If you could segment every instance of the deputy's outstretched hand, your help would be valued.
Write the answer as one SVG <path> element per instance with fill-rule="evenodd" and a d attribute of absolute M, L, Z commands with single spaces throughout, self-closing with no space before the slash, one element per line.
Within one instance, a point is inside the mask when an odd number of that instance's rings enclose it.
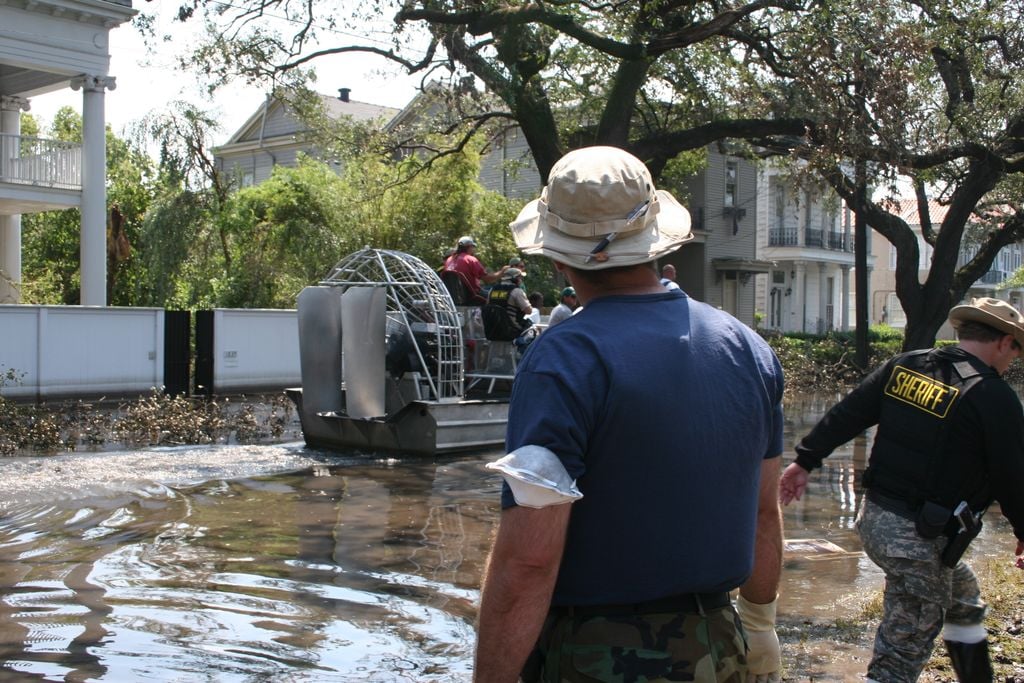
<path fill-rule="evenodd" d="M 787 505 L 794 500 L 799 500 L 802 496 L 806 488 L 809 473 L 798 464 L 793 463 L 786 468 L 780 479 L 780 500 L 783 505 Z"/>

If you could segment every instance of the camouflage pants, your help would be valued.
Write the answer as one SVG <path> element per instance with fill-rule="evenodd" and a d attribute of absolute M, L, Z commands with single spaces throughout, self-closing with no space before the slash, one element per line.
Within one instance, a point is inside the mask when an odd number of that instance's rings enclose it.
<path fill-rule="evenodd" d="M 880 683 L 916 682 L 932 652 L 934 641 L 945 622 L 961 625 L 981 624 L 986 611 L 975 575 L 962 560 L 952 569 L 942 565 L 940 557 L 947 538 L 925 539 L 917 533 L 914 523 L 865 499 L 856 524 L 867 556 L 885 572 L 884 613 L 875 638 L 873 656 L 868 668 L 867 676 Z"/>
<path fill-rule="evenodd" d="M 531 673 L 524 672 L 523 680 L 528 682 L 559 683 L 601 682 L 606 683 L 642 683 L 668 681 L 682 681 L 744 683 L 746 676 L 746 646 L 739 620 L 732 606 L 710 610 L 705 614 L 648 614 L 576 617 L 564 615 L 550 617 L 538 646 L 537 670 Z"/>

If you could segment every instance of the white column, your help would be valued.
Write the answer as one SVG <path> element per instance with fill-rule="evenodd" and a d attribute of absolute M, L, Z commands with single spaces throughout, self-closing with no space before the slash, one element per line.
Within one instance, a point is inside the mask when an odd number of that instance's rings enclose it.
<path fill-rule="evenodd" d="M 22 253 L 21 240 L 21 215 L 16 215 L 0 216 L 0 303 L 17 304 L 21 299 L 20 295 Z M 26 99 L 14 96 L 1 96 L 0 101 L 0 131 L 3 135 L 0 141 L 0 164 L 7 165 L 10 159 L 18 158 L 20 151 L 20 119 L 21 111 L 29 109 L 29 103 Z"/>
<path fill-rule="evenodd" d="M 808 313 L 807 306 L 807 291 L 808 287 L 807 280 L 806 263 L 802 261 L 794 261 L 795 272 L 794 287 L 793 285 L 796 311 L 799 316 L 799 325 L 796 329 L 796 331 L 807 333 L 807 317 Z"/>
<path fill-rule="evenodd" d="M 79 304 L 89 306 L 106 306 L 106 199 L 105 114 L 104 107 L 105 89 L 115 89 L 115 78 L 107 76 L 85 75 L 71 80 L 71 88 L 83 90 L 83 151 L 80 252 L 81 294 Z"/>
<path fill-rule="evenodd" d="M 841 293 L 841 331 L 847 331 L 850 329 L 849 323 L 850 301 L 850 267 L 848 264 L 840 265 L 842 278 Z"/>
<path fill-rule="evenodd" d="M 826 300 L 827 291 L 826 264 L 823 262 L 818 262 L 818 321 L 816 327 L 816 333 L 824 333 L 828 328 L 826 317 L 827 307 L 830 302 Z M 823 239 L 827 239 L 827 234 L 823 232 Z"/>

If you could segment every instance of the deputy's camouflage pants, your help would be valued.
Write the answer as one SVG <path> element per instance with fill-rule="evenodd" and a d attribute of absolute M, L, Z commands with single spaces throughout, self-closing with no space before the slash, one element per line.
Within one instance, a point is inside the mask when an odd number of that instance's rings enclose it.
<path fill-rule="evenodd" d="M 974 572 L 961 560 L 953 570 L 942 565 L 940 555 L 947 538 L 925 539 L 918 534 L 913 522 L 865 500 L 862 505 L 857 527 L 868 557 L 884 571 L 886 577 L 883 603 L 884 613 L 875 638 L 873 656 L 868 668 L 867 676 L 880 683 L 914 682 L 918 680 L 944 622 L 961 625 L 981 624 L 986 611 Z"/>
<path fill-rule="evenodd" d="M 696 614 L 662 614 L 574 617 L 566 615 L 550 617 L 538 647 L 540 656 L 533 671 L 524 671 L 525 682 L 562 683 L 600 682 L 605 683 L 640 683 L 668 681 L 743 683 L 746 676 L 746 648 L 739 620 L 734 609 L 730 606 L 709 611 L 703 616 Z"/>

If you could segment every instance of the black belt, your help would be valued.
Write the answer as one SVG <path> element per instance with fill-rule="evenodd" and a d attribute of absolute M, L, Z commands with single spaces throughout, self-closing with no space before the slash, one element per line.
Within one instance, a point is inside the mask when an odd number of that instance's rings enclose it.
<path fill-rule="evenodd" d="M 920 503 L 913 502 L 891 496 L 875 488 L 869 488 L 867 492 L 867 499 L 874 503 L 883 509 L 898 515 L 904 518 L 912 521 L 916 519 L 920 507 Z"/>
<path fill-rule="evenodd" d="M 557 615 L 566 615 L 572 617 L 616 616 L 635 614 L 651 614 L 674 613 L 702 614 L 708 611 L 720 609 L 730 605 L 731 601 L 728 591 L 714 593 L 687 593 L 639 603 L 577 606 L 553 606 L 550 611 Z"/>

